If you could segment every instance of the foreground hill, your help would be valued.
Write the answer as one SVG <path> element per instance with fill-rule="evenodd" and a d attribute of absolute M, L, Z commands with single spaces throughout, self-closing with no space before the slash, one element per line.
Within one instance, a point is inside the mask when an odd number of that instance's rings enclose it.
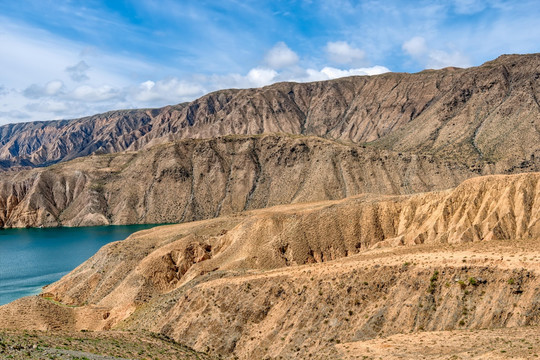
<path fill-rule="evenodd" d="M 538 357 L 540 353 L 540 327 L 536 326 L 475 330 L 462 330 L 427 332 L 416 332 L 409 334 L 401 334 L 370 340 L 336 345 L 341 359 L 386 359 L 391 360 L 418 359 L 420 353 L 422 359 L 428 360 L 469 359 L 529 359 Z M 46 356 L 60 360 L 86 359 L 91 360 L 113 360 L 157 358 L 161 360 L 206 359 L 222 359 L 188 349 L 162 336 L 131 331 L 123 332 L 100 332 L 12 331 L 4 332 L 0 331 L 0 354 L 10 359 L 42 359 Z"/>
<path fill-rule="evenodd" d="M 0 173 L 0 227 L 73 226 L 146 223 L 170 223 L 212 218 L 220 215 L 281 204 L 339 199 L 366 192 L 384 194 L 406 194 L 451 188 L 468 178 L 477 175 L 476 171 L 456 161 L 441 160 L 434 156 L 419 156 L 351 144 L 347 145 L 314 137 L 295 137 L 283 135 L 238 136 L 206 140 L 187 140 L 170 143 L 135 152 L 86 157 L 48 167 L 16 172 Z"/>
<path fill-rule="evenodd" d="M 127 150 L 137 150 L 144 147 L 177 139 L 204 138 L 238 134 L 284 133 L 310 135 L 356 143 L 374 142 L 379 146 L 396 151 L 435 154 L 454 159 L 458 157 L 471 166 L 477 166 L 479 171 L 489 164 L 499 173 L 518 168 L 538 168 L 540 159 L 540 54 L 504 56 L 478 67 L 465 69 L 450 68 L 434 71 L 425 71 L 415 74 L 391 73 L 368 77 L 353 77 L 313 83 L 280 83 L 257 89 L 215 91 L 192 102 L 158 109 L 115 111 L 75 120 L 11 124 L 0 127 L 0 163 L 3 167 L 18 166 L 42 166 L 95 153 L 111 153 Z"/>
<path fill-rule="evenodd" d="M 48 330 L 69 330 L 146 329 L 164 334 L 195 349 L 217 355 L 251 358 L 277 357 L 316 358 L 367 356 L 373 350 L 381 351 L 384 336 L 414 332 L 532 326 L 540 326 L 538 260 L 540 256 L 540 173 L 506 176 L 490 176 L 471 179 L 451 190 L 402 196 L 363 195 L 336 201 L 285 205 L 197 222 L 159 227 L 134 234 L 124 241 L 106 245 L 94 256 L 58 282 L 46 287 L 41 297 L 28 297 L 0 307 L 0 316 L 4 328 Z M 399 337 L 391 337 L 389 341 L 407 342 Z M 533 335 L 528 334 L 527 341 L 534 341 Z"/>
<path fill-rule="evenodd" d="M 33 359 L 40 360 L 46 359 L 65 360 L 116 360 L 139 359 L 179 360 L 209 360 L 214 358 L 181 345 L 162 335 L 145 332 L 51 332 L 26 331 L 0 331 L 0 359 L 29 360 Z"/>

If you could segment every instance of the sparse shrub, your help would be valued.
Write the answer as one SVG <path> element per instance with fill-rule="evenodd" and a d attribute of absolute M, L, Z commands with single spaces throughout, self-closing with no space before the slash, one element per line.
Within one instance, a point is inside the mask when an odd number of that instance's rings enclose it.
<path fill-rule="evenodd" d="M 438 277 L 439 273 L 436 269 L 430 279 L 430 284 L 428 289 L 428 293 L 433 294 L 434 294 L 435 290 L 436 290 Z"/>
<path fill-rule="evenodd" d="M 514 285 L 515 283 L 515 282 L 514 278 L 510 278 L 508 281 L 509 286 L 510 285 Z"/>
<path fill-rule="evenodd" d="M 477 286 L 478 284 L 478 280 L 474 277 L 470 277 L 469 280 L 469 284 L 473 286 Z"/>
<path fill-rule="evenodd" d="M 99 183 L 95 183 L 90 185 L 90 190 L 95 192 L 102 193 L 104 190 L 104 184 L 100 182 Z"/>

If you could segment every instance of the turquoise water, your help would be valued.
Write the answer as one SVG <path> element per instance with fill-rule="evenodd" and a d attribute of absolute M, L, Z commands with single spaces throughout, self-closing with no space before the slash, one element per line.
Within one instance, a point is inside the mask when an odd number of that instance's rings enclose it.
<path fill-rule="evenodd" d="M 86 260 L 98 251 L 100 247 L 110 242 L 124 239 L 134 232 L 156 226 L 154 225 L 131 225 L 127 226 L 110 226 L 71 228 L 17 229 L 6 229 L 0 230 L 0 306 L 24 296 L 38 294 L 43 286 L 54 282 Z"/>

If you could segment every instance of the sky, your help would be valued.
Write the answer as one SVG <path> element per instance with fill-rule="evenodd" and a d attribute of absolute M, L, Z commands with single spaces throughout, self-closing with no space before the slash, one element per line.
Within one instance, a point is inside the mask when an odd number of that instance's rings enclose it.
<path fill-rule="evenodd" d="M 437 69 L 449 66 L 465 67 L 478 66 L 503 54 L 540 52 L 540 4 L 538 0 L 462 0 L 432 1 L 272 0 L 245 1 L 231 0 L 134 0 L 130 1 L 68 0 L 0 0 L 0 124 L 39 120 L 69 119 L 117 109 L 157 107 L 189 101 L 218 89 L 259 87 L 282 81 L 316 81 L 354 75 L 374 75 L 386 72 L 417 72 L 427 68 Z"/>

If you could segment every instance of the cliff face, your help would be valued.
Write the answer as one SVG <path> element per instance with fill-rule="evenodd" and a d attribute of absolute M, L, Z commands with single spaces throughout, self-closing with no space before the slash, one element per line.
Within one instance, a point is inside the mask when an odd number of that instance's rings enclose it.
<path fill-rule="evenodd" d="M 40 166 L 94 153 L 112 153 L 124 150 L 134 150 L 175 139 L 206 138 L 234 134 L 257 134 L 273 132 L 312 135 L 358 143 L 371 142 L 388 149 L 435 154 L 451 158 L 458 156 L 471 165 L 483 166 L 486 162 L 494 164 L 502 172 L 521 167 L 525 168 L 537 165 L 540 148 L 540 54 L 503 56 L 476 68 L 462 69 L 446 69 L 410 74 L 392 73 L 369 77 L 354 77 L 314 83 L 280 83 L 258 89 L 224 90 L 206 95 L 190 103 L 150 110 L 117 111 L 75 120 L 6 125 L 0 128 L 0 161 L 5 165 Z"/>
<path fill-rule="evenodd" d="M 0 308 L 0 316 L 7 328 L 63 329 L 67 330 L 124 328 L 149 330 L 165 334 L 198 350 L 242 358 L 287 357 L 338 358 L 346 343 L 354 344 L 384 335 L 414 331 L 492 328 L 540 325 L 538 264 L 540 227 L 540 173 L 506 176 L 492 176 L 470 179 L 453 190 L 401 196 L 363 195 L 337 201 L 285 205 L 197 222 L 159 227 L 137 233 L 122 242 L 111 243 L 60 281 L 45 288 L 42 297 L 26 298 Z"/>
<path fill-rule="evenodd" d="M 85 157 L 50 167 L 0 174 L 0 224 L 4 227 L 49 226 L 74 226 L 116 224 L 182 222 L 209 218 L 241 211 L 282 204 L 337 199 L 362 193 L 405 194 L 451 188 L 467 178 L 477 175 L 475 171 L 457 162 L 444 161 L 432 156 L 421 156 L 354 145 L 344 145 L 316 137 L 269 136 L 238 136 L 207 140 L 185 140 L 135 152 Z"/>
<path fill-rule="evenodd" d="M 365 192 L 399 194 L 448 188 L 472 176 L 540 171 L 540 55 L 505 56 L 476 68 L 427 71 L 416 74 L 387 74 L 371 77 L 356 77 L 305 84 L 282 83 L 258 89 L 217 91 L 188 104 L 151 110 L 118 111 L 76 120 L 8 125 L 0 128 L 0 163 L 6 166 L 41 166 L 98 153 L 119 155 L 91 158 L 49 169 L 40 169 L 18 173 L 8 171 L 0 176 L 0 225 L 7 227 L 180 222 L 208 218 L 233 212 L 287 203 L 336 199 Z M 200 140 L 227 134 L 258 134 L 272 132 L 289 134 L 262 138 L 242 138 L 235 135 L 218 140 Z M 294 139 L 290 134 L 308 134 L 339 140 L 343 145 L 332 142 Z M 175 145 L 163 145 L 176 139 L 185 140 Z"/>

